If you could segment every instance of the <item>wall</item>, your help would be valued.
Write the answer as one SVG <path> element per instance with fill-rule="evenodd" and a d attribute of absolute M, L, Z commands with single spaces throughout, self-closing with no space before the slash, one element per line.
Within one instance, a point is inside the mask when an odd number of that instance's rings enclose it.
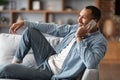
<path fill-rule="evenodd" d="M 101 10 L 102 14 L 101 22 L 100 23 L 101 29 L 102 31 L 104 21 L 109 18 L 112 18 L 114 15 L 115 10 L 114 12 L 114 6 L 115 0 L 99 0 L 98 2 L 99 4 L 98 5 Z"/>
<path fill-rule="evenodd" d="M 100 68 L 99 72 L 100 76 L 100 80 L 119 80 L 120 78 L 120 74 L 119 76 L 120 72 L 120 62 L 119 64 L 120 58 L 119 54 L 120 50 L 119 52 L 120 48 L 120 42 L 114 42 L 114 40 L 111 44 L 111 42 L 108 42 L 108 50 L 105 57 L 104 58 L 101 63 L 99 68 Z M 101 29 L 102 31 L 103 25 L 106 19 L 111 19 L 109 18 L 113 19 L 114 17 L 115 23 L 118 17 L 119 17 L 120 20 L 120 18 L 119 16 L 116 17 L 115 12 L 115 7 L 114 3 L 115 5 L 115 0 L 99 0 L 99 4 L 98 5 L 102 12 L 102 18 L 100 23 Z M 120 27 L 119 25 L 119 29 L 115 29 L 117 30 L 115 31 L 120 33 Z M 119 22 L 120 25 L 120 21 Z M 116 23 L 115 25 L 117 25 Z M 116 46 L 117 45 L 119 46 Z"/>

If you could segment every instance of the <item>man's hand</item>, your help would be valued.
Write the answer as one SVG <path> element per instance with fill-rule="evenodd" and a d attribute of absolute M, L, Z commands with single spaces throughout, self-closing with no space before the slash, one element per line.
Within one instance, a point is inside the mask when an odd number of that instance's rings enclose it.
<path fill-rule="evenodd" d="M 23 26 L 24 25 L 24 21 L 21 21 L 13 24 L 12 25 L 9 30 L 9 32 L 15 34 L 17 30 Z"/>
<path fill-rule="evenodd" d="M 90 30 L 90 25 L 86 27 L 82 26 L 78 28 L 75 34 L 77 41 L 81 41 L 83 37 L 87 35 L 88 33 L 89 28 Z"/>

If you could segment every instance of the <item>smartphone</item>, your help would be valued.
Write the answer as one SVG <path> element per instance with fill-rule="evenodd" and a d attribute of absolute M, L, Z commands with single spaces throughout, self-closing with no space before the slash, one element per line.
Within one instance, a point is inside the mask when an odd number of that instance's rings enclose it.
<path fill-rule="evenodd" d="M 96 22 L 92 19 L 89 23 L 84 26 L 86 27 L 90 26 L 90 29 L 87 31 L 89 32 L 96 26 Z"/>

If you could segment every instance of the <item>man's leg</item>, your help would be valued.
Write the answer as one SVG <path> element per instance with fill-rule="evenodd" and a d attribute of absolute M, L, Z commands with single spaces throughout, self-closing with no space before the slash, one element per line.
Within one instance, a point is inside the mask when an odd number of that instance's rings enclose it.
<path fill-rule="evenodd" d="M 47 59 L 50 58 L 48 57 L 56 53 L 53 48 L 47 40 L 40 31 L 39 33 L 39 30 L 33 29 L 32 29 L 31 38 L 30 36 L 31 40 L 31 45 L 34 55 L 35 59 L 37 63 L 37 65 L 39 65 Z"/>
<path fill-rule="evenodd" d="M 22 37 L 19 45 L 16 51 L 16 55 L 15 53 L 16 58 L 18 58 L 22 63 L 22 61 L 24 57 L 28 52 L 31 47 L 32 47 L 33 52 L 37 65 L 39 65 L 43 62 L 51 55 L 55 54 L 55 52 L 53 48 L 52 48 L 50 44 L 42 34 L 42 33 L 35 29 L 29 28 L 31 29 L 26 29 Z"/>
<path fill-rule="evenodd" d="M 42 66 L 36 67 L 29 67 L 19 64 L 12 64 L 0 65 L 0 78 L 3 78 L 8 79 L 6 78 L 10 79 L 14 79 L 27 80 L 50 80 L 53 74 L 49 69 L 46 63 L 47 62 L 45 62 L 40 65 Z"/>

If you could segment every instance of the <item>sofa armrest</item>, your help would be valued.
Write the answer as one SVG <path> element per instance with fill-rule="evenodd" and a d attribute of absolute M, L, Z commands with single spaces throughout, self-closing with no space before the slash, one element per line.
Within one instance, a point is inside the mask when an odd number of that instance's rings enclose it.
<path fill-rule="evenodd" d="M 99 73 L 98 69 L 86 69 L 83 75 L 81 80 L 99 80 Z"/>

